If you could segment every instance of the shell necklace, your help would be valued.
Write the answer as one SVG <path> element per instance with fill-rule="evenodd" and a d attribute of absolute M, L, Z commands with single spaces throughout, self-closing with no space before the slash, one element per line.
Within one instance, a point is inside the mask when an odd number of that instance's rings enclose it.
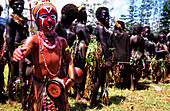
<path fill-rule="evenodd" d="M 46 62 L 44 55 L 42 51 L 43 51 L 43 48 L 41 47 L 41 39 L 43 39 L 39 34 L 37 34 L 39 39 L 39 48 L 40 48 L 40 53 L 41 53 L 44 63 L 46 69 L 47 69 L 48 72 L 50 75 L 55 76 L 59 74 L 59 70 L 61 68 L 61 52 L 59 56 L 59 68 L 58 68 L 58 71 L 54 74 L 49 69 Z M 55 40 L 55 45 L 51 47 L 48 47 L 48 45 L 47 46 L 44 44 L 44 46 L 46 46 L 48 49 L 54 49 L 56 47 L 57 44 L 57 41 Z M 44 42 L 44 43 L 46 43 Z M 60 44 L 60 42 L 59 43 Z M 61 46 L 61 45 L 60 45 Z"/>

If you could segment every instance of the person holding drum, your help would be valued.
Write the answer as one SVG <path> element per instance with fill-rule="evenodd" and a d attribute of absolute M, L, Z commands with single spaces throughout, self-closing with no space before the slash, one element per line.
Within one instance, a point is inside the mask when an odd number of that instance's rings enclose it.
<path fill-rule="evenodd" d="M 74 71 L 74 65 L 69 51 L 67 42 L 65 38 L 58 36 L 54 29 L 55 26 L 57 22 L 57 11 L 55 7 L 52 3 L 48 2 L 44 2 L 42 3 L 37 5 L 33 10 L 33 15 L 34 17 L 39 30 L 35 35 L 28 37 L 21 48 L 18 48 L 14 51 L 13 56 L 13 60 L 16 62 L 20 61 L 26 57 L 27 55 L 31 53 L 33 59 L 34 67 L 32 76 L 33 78 L 33 84 L 35 92 L 35 97 L 34 110 L 37 111 L 47 110 L 51 109 L 58 110 L 67 111 L 69 110 L 68 97 L 66 93 L 68 89 L 72 86 L 75 80 Z M 66 64 L 67 68 L 68 66 L 68 73 L 69 77 L 61 79 L 60 77 L 61 69 L 61 61 L 62 55 Z"/>

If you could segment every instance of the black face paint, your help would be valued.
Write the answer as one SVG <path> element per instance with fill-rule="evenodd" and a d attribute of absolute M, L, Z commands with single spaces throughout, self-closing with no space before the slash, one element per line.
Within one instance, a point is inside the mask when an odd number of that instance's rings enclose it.
<path fill-rule="evenodd" d="M 109 26 L 109 12 L 106 10 L 102 10 L 101 17 L 100 15 L 101 21 L 100 22 L 106 27 L 108 28 Z"/>
<path fill-rule="evenodd" d="M 14 2 L 12 6 L 14 13 L 19 14 L 21 14 L 23 12 L 24 6 L 24 1 L 22 0 L 18 0 Z"/>

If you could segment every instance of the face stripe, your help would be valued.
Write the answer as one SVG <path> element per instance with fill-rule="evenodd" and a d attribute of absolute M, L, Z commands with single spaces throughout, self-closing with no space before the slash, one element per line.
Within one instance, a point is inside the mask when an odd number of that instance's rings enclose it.
<path fill-rule="evenodd" d="M 55 10 L 51 7 L 43 7 L 40 11 L 40 17 L 39 15 L 40 24 L 40 28 L 43 30 L 48 32 L 53 30 L 57 21 L 55 20 L 57 19 L 56 12 L 53 11 Z"/>
<path fill-rule="evenodd" d="M 45 9 L 46 10 L 48 14 L 50 14 L 52 10 L 51 6 L 49 10 L 48 10 L 46 6 Z"/>

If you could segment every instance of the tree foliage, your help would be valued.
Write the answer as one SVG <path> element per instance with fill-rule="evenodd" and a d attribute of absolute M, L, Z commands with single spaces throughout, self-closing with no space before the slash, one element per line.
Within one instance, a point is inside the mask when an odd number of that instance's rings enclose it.
<path fill-rule="evenodd" d="M 127 15 L 121 15 L 121 19 L 126 21 L 126 27 L 129 29 L 131 29 L 134 24 L 137 23 L 137 19 L 138 15 L 137 10 L 138 12 L 138 7 L 135 3 L 135 0 L 130 0 L 129 9 L 128 8 L 129 14 Z"/>
<path fill-rule="evenodd" d="M 166 29 L 165 30 L 169 31 L 170 25 L 170 2 L 169 4 L 166 0 L 165 3 L 164 3 L 161 15 L 160 24 L 160 30 L 162 29 Z"/>
<path fill-rule="evenodd" d="M 143 26 L 147 25 L 151 27 L 152 32 L 156 33 L 159 30 L 164 28 L 169 29 L 169 20 L 170 16 L 169 11 L 170 9 L 169 4 L 170 3 L 165 0 L 129 0 L 129 11 L 128 9 L 129 14 L 125 15 L 121 15 L 121 19 L 127 22 L 126 23 L 127 28 L 132 29 L 132 28 L 135 23 L 139 23 L 143 25 Z M 164 2 L 164 7 L 163 5 Z M 160 19 L 161 17 L 161 21 Z"/>

